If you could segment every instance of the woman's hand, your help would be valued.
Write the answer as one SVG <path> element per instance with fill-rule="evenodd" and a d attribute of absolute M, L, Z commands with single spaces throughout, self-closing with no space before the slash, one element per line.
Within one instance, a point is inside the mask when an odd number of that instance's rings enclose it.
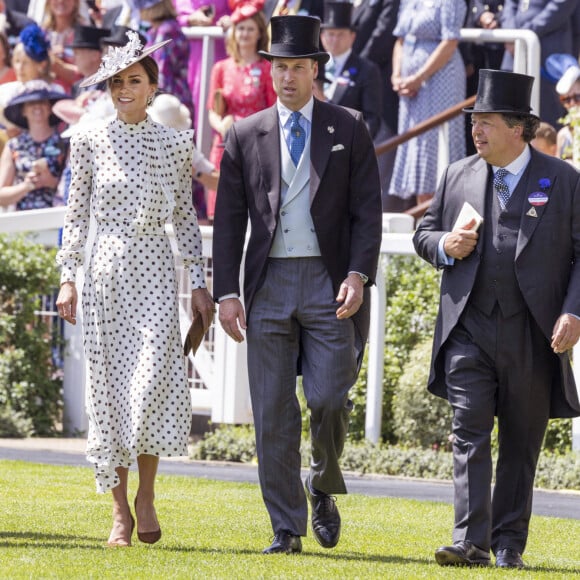
<path fill-rule="evenodd" d="M 54 189 L 58 186 L 59 178 L 52 175 L 49 169 L 45 158 L 41 158 L 33 162 L 33 169 L 26 175 L 26 179 L 32 182 L 34 186 L 34 189 L 38 189 L 42 187 Z"/>
<path fill-rule="evenodd" d="M 74 282 L 66 282 L 61 285 L 58 297 L 56 303 L 59 317 L 76 326 L 76 313 L 78 298 L 76 287 Z"/>
<path fill-rule="evenodd" d="M 199 315 L 202 319 L 204 328 L 204 334 L 208 330 L 211 325 L 216 310 L 214 301 L 206 288 L 201 288 L 192 290 L 191 295 L 192 316 L 194 318 Z"/>
<path fill-rule="evenodd" d="M 398 86 L 398 91 L 399 96 L 403 96 L 411 98 L 415 97 L 418 93 L 421 88 L 422 88 L 423 82 L 419 75 L 411 75 L 413 76 L 406 77 L 401 80 Z"/>

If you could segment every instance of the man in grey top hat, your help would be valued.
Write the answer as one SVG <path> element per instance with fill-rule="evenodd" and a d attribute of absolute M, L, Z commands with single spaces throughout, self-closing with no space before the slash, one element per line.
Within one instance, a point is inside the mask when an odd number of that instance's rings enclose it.
<path fill-rule="evenodd" d="M 214 225 L 214 296 L 219 302 L 219 319 L 227 335 L 240 343 L 246 330 L 250 387 L 255 425 L 261 489 L 275 536 L 265 553 L 300 553 L 307 526 L 307 496 L 311 503 L 313 535 L 324 548 L 333 548 L 340 539 L 341 522 L 334 495 L 347 492 L 339 464 L 352 406 L 347 394 L 356 379 L 368 331 L 369 313 L 369 289 L 375 275 L 381 240 L 381 205 L 379 176 L 372 141 L 360 113 L 314 99 L 311 90 L 319 69 L 328 59 L 328 54 L 319 50 L 319 19 L 308 16 L 279 16 L 271 19 L 272 42 L 270 52 L 260 53 L 272 62 L 272 77 L 278 100 L 274 106 L 235 123 L 230 131 L 221 164 Z M 309 475 L 303 487 L 300 475 L 301 412 L 296 393 L 296 378 L 299 371 L 310 416 L 312 455 Z M 240 300 L 239 276 L 248 218 L 252 227 L 245 260 L 244 307 Z"/>
<path fill-rule="evenodd" d="M 580 200 L 580 175 L 571 165 L 533 150 L 529 145 L 540 121 L 529 108 L 533 77 L 510 72 L 482 69 L 475 104 L 471 110 L 472 132 L 477 154 L 448 166 L 434 199 L 413 240 L 418 254 L 443 272 L 428 388 L 432 393 L 448 399 L 453 411 L 453 438 L 455 505 L 454 544 L 437 549 L 435 556 L 440 565 L 489 565 L 490 549 L 495 553 L 497 567 L 522 568 L 531 511 L 534 476 L 548 418 L 579 416 L 580 406 L 570 362 L 570 351 L 580 336 Z M 492 469 L 491 436 L 497 416 L 499 449 L 495 487 L 491 496 Z"/>

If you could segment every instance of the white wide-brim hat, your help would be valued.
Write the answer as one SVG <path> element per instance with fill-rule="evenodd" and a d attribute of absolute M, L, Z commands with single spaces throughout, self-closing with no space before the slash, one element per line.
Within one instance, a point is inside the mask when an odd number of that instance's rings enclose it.
<path fill-rule="evenodd" d="M 147 110 L 152 120 L 165 126 L 173 128 L 180 131 L 191 129 L 192 125 L 191 116 L 189 111 L 185 105 L 174 95 L 164 93 L 159 95 L 154 99 L 153 103 Z"/>
<path fill-rule="evenodd" d="M 565 95 L 570 92 L 573 86 L 580 77 L 580 67 L 576 66 L 570 66 L 564 73 L 556 85 L 556 92 L 560 95 Z"/>
<path fill-rule="evenodd" d="M 144 49 L 137 32 L 130 30 L 126 32 L 130 40 L 126 45 L 121 47 L 115 46 L 110 47 L 108 53 L 103 56 L 100 67 L 97 72 L 83 80 L 79 86 L 82 88 L 98 84 L 108 79 L 135 64 L 160 48 L 171 42 L 171 38 L 157 43 Z"/>

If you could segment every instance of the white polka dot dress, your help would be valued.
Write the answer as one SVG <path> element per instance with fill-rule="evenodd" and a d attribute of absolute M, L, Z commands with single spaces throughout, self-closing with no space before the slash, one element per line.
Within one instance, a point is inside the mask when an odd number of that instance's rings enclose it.
<path fill-rule="evenodd" d="M 71 162 L 72 178 L 62 246 L 56 260 L 62 265 L 61 282 L 74 281 L 77 268 L 83 264 L 90 213 L 96 218 L 97 232 L 85 278 L 82 300 L 85 352 L 88 367 L 87 408 L 89 423 L 87 458 L 95 466 L 97 491 L 104 492 L 120 483 L 114 468 L 130 466 L 137 455 L 175 456 L 186 455 L 191 421 L 191 404 L 182 349 L 178 317 L 177 286 L 173 254 L 164 227 L 166 221 L 172 221 L 181 255 L 191 274 L 192 288 L 205 287 L 202 263 L 202 242 L 191 197 L 193 140 L 191 131 L 177 132 L 154 123 L 149 118 L 137 124 L 127 124 L 117 119 L 104 126 L 76 135 L 71 141 Z"/>

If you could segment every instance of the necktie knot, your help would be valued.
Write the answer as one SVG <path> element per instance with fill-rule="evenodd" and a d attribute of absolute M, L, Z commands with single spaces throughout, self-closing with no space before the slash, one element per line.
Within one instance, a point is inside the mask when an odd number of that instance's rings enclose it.
<path fill-rule="evenodd" d="M 499 168 L 495 173 L 494 177 L 493 184 L 498 196 L 502 209 L 506 209 L 505 208 L 510 198 L 510 191 L 508 186 L 504 179 L 509 172 L 504 168 Z"/>
<path fill-rule="evenodd" d="M 300 125 L 299 121 L 302 115 L 299 111 L 295 111 L 290 115 L 291 122 L 289 144 L 290 155 L 295 166 L 298 166 L 301 156 L 305 146 L 306 137 L 304 128 Z"/>

